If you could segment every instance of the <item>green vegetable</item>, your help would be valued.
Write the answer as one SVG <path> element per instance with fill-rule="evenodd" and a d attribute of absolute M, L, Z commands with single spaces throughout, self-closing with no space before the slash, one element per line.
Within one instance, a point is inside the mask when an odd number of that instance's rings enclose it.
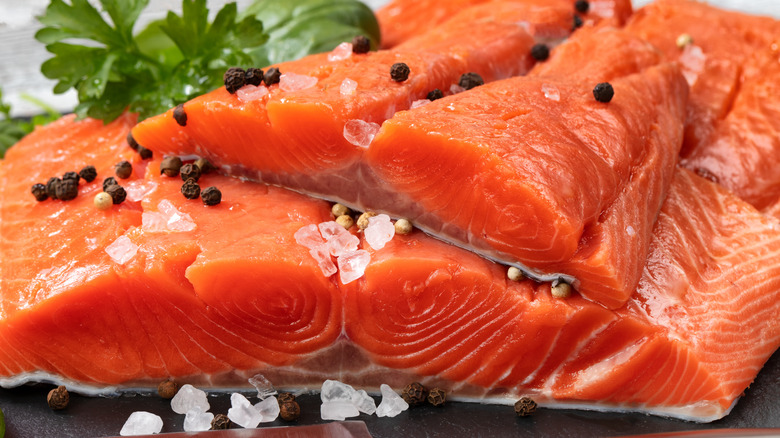
<path fill-rule="evenodd" d="M 1 409 L 0 410 L 0 438 L 3 438 L 5 435 L 5 426 L 4 415 Z"/>
<path fill-rule="evenodd" d="M 62 115 L 49 106 L 39 100 L 27 95 L 21 95 L 22 98 L 39 106 L 45 113 L 31 118 L 31 120 L 15 119 L 10 116 L 11 109 L 10 105 L 2 102 L 2 91 L 0 88 L 0 114 L 2 114 L 2 118 L 0 118 L 0 158 L 4 157 L 5 151 L 21 139 L 25 135 L 31 132 L 35 126 L 46 124 L 60 117 Z"/>
<path fill-rule="evenodd" d="M 330 51 L 340 43 L 351 41 L 356 35 L 363 35 L 369 38 L 373 48 L 377 48 L 380 41 L 380 32 L 378 23 L 371 9 L 361 2 L 356 0 L 256 0 L 241 15 L 246 17 L 251 16 L 262 21 L 270 37 L 267 43 L 251 52 L 259 65 L 268 65 L 302 57 L 309 54 Z"/>

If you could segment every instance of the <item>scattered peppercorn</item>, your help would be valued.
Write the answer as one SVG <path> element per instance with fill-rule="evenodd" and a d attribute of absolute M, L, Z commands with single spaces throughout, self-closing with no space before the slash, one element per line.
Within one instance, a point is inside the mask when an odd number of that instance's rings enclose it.
<path fill-rule="evenodd" d="M 179 157 L 175 156 L 168 156 L 163 159 L 160 166 L 160 173 L 165 175 L 169 177 L 174 177 L 178 175 L 180 170 L 183 165 L 182 161 Z"/>
<path fill-rule="evenodd" d="M 280 404 L 280 416 L 283 420 L 288 421 L 293 421 L 297 420 L 300 416 L 301 411 L 299 405 L 296 401 L 292 400 L 293 401 L 286 401 Z"/>
<path fill-rule="evenodd" d="M 275 67 L 272 67 L 267 70 L 264 75 L 264 82 L 266 86 L 270 86 L 276 84 L 280 82 L 281 73 L 279 69 Z"/>
<path fill-rule="evenodd" d="M 469 90 L 473 88 L 484 84 L 483 78 L 478 74 L 473 72 L 469 72 L 464 74 L 460 77 L 458 85 L 466 90 Z"/>
<path fill-rule="evenodd" d="M 132 135 L 132 131 L 127 134 L 126 140 L 128 144 L 133 150 L 138 151 L 139 145 Z"/>
<path fill-rule="evenodd" d="M 678 36 L 676 40 L 676 44 L 679 49 L 682 49 L 689 45 L 693 44 L 693 39 L 690 34 L 684 33 Z"/>
<path fill-rule="evenodd" d="M 173 117 L 177 124 L 183 127 L 185 127 L 187 123 L 187 115 L 184 109 L 183 104 L 178 104 L 175 108 L 173 112 Z"/>
<path fill-rule="evenodd" d="M 179 385 L 175 382 L 171 380 L 165 380 L 158 385 L 157 390 L 160 397 L 164 399 L 171 399 L 175 396 L 179 389 Z"/>
<path fill-rule="evenodd" d="M 185 198 L 190 199 L 196 199 L 200 196 L 201 192 L 200 187 L 194 179 L 191 178 L 184 182 L 181 188 L 181 192 Z"/>
<path fill-rule="evenodd" d="M 96 208 L 101 211 L 108 210 L 113 204 L 113 199 L 108 193 L 104 192 L 100 192 L 93 198 L 93 203 Z"/>
<path fill-rule="evenodd" d="M 79 172 L 79 176 L 83 179 L 88 183 L 94 181 L 97 176 L 97 172 L 94 166 L 89 165 L 82 168 Z"/>
<path fill-rule="evenodd" d="M 406 386 L 401 393 L 401 397 L 408 403 L 410 407 L 418 406 L 425 403 L 427 399 L 428 393 L 427 388 L 418 382 L 414 382 Z"/>
<path fill-rule="evenodd" d="M 446 401 L 446 392 L 442 389 L 437 387 L 430 390 L 428 394 L 427 399 L 428 403 L 434 406 L 443 406 Z"/>
<path fill-rule="evenodd" d="M 537 404 L 531 398 L 527 397 L 523 397 L 515 403 L 514 408 L 517 416 L 523 417 L 528 416 L 534 413 L 537 407 Z"/>
<path fill-rule="evenodd" d="M 571 294 L 571 286 L 567 283 L 563 282 L 559 282 L 559 283 L 551 287 L 551 292 L 553 297 L 559 299 L 563 299 L 568 298 Z"/>
<path fill-rule="evenodd" d="M 215 167 L 211 162 L 204 158 L 200 158 L 193 163 L 201 170 L 201 174 L 207 174 L 217 169 Z"/>
<path fill-rule="evenodd" d="M 443 98 L 443 93 L 440 89 L 436 88 L 435 88 L 427 94 L 426 98 L 432 101 Z"/>
<path fill-rule="evenodd" d="M 377 215 L 377 213 L 373 212 L 365 212 L 358 217 L 357 221 L 357 225 L 360 230 L 365 230 L 368 226 L 369 224 L 368 219 Z"/>
<path fill-rule="evenodd" d="M 214 417 L 211 423 L 211 430 L 225 430 L 230 428 L 231 422 L 227 416 L 223 414 L 218 414 L 214 416 Z"/>
<path fill-rule="evenodd" d="M 69 394 L 65 386 L 58 386 L 57 388 L 53 389 L 48 393 L 47 398 L 47 402 L 49 406 L 52 410 L 60 410 L 64 409 L 68 406 L 69 402 Z"/>
<path fill-rule="evenodd" d="M 123 160 L 115 165 L 115 173 L 119 178 L 124 179 L 129 178 L 132 174 L 133 168 L 131 163 L 125 160 Z"/>
<path fill-rule="evenodd" d="M 45 201 L 47 198 L 48 200 L 48 195 L 45 184 L 37 183 L 31 187 L 31 191 L 37 202 Z"/>
<path fill-rule="evenodd" d="M 106 191 L 108 187 L 112 185 L 116 185 L 117 183 L 116 179 L 113 177 L 108 177 L 103 180 L 102 186 L 104 191 Z"/>
<path fill-rule="evenodd" d="M 78 173 L 74 171 L 70 171 L 63 174 L 62 178 L 63 182 L 65 180 L 74 180 L 78 185 L 80 178 L 80 177 Z"/>
<path fill-rule="evenodd" d="M 407 219 L 401 218 L 396 221 L 394 225 L 395 232 L 400 235 L 405 235 L 409 234 L 413 230 L 413 226 L 411 222 Z"/>
<path fill-rule="evenodd" d="M 259 86 L 263 83 L 263 79 L 264 73 L 262 69 L 256 68 L 250 68 L 246 70 L 245 79 L 246 84 L 255 86 Z"/>
<path fill-rule="evenodd" d="M 549 49 L 545 44 L 540 43 L 534 45 L 531 50 L 531 55 L 535 60 L 539 61 L 543 61 L 548 59 L 550 54 Z"/>
<path fill-rule="evenodd" d="M 187 181 L 189 179 L 193 179 L 197 182 L 201 175 L 201 169 L 193 163 L 189 163 L 184 165 L 180 169 L 180 174 L 183 181 Z"/>
<path fill-rule="evenodd" d="M 344 214 L 344 215 L 339 216 L 335 219 L 335 223 L 336 222 L 343 227 L 348 230 L 354 225 L 354 221 L 352 217 L 348 214 Z"/>
<path fill-rule="evenodd" d="M 137 150 L 140 156 L 143 160 L 151 159 L 153 156 L 153 152 L 143 146 L 139 145 Z"/>
<path fill-rule="evenodd" d="M 339 217 L 339 216 L 351 214 L 351 213 L 350 209 L 342 204 L 338 203 L 335 203 L 332 207 L 331 211 L 334 217 Z"/>
<path fill-rule="evenodd" d="M 246 73 L 244 69 L 237 67 L 230 67 L 225 73 L 223 77 L 225 87 L 230 94 L 233 94 L 239 89 L 245 85 Z"/>
<path fill-rule="evenodd" d="M 719 183 L 719 178 L 714 174 L 707 169 L 702 167 L 697 167 L 693 170 L 697 175 L 710 181 L 715 183 Z"/>
<path fill-rule="evenodd" d="M 519 281 L 523 279 L 524 275 L 520 269 L 516 267 L 512 266 L 510 266 L 507 270 L 507 276 L 509 280 L 515 281 Z"/>
<path fill-rule="evenodd" d="M 595 98 L 598 102 L 607 103 L 611 101 L 614 95 L 614 89 L 610 83 L 604 82 L 596 85 L 593 90 L 593 94 Z"/>
<path fill-rule="evenodd" d="M 364 54 L 370 51 L 370 39 L 363 35 L 358 35 L 353 38 L 352 43 L 352 49 L 353 53 L 358 54 Z"/>
<path fill-rule="evenodd" d="M 48 196 L 52 199 L 57 199 L 57 188 L 61 182 L 60 178 L 52 177 L 47 181 L 46 185 L 46 189 Z"/>
<path fill-rule="evenodd" d="M 391 66 L 390 75 L 393 80 L 397 82 L 402 82 L 407 80 L 410 73 L 410 69 L 407 64 L 403 63 L 396 63 Z"/>
<path fill-rule="evenodd" d="M 56 194 L 57 198 L 64 201 L 68 201 L 74 199 L 78 196 L 78 182 L 72 179 L 66 179 L 59 182 L 56 187 Z"/>
<path fill-rule="evenodd" d="M 280 392 L 277 396 L 277 400 L 281 406 L 281 403 L 288 401 L 295 401 L 296 397 L 292 393 L 286 392 Z"/>
<path fill-rule="evenodd" d="M 575 30 L 583 26 L 584 22 L 583 21 L 579 16 L 575 14 L 573 17 L 573 23 L 572 30 Z"/>
<path fill-rule="evenodd" d="M 586 0 L 577 0 L 575 3 L 575 10 L 580 13 L 585 14 L 589 11 L 589 2 Z"/>
<path fill-rule="evenodd" d="M 207 188 L 201 193 L 201 197 L 204 204 L 208 206 L 213 206 L 219 204 L 221 201 L 222 195 L 220 190 L 213 186 Z"/>
<path fill-rule="evenodd" d="M 123 202 L 126 198 L 127 194 L 124 188 L 117 184 L 113 184 L 108 187 L 104 192 L 111 196 L 113 204 L 119 204 Z"/>

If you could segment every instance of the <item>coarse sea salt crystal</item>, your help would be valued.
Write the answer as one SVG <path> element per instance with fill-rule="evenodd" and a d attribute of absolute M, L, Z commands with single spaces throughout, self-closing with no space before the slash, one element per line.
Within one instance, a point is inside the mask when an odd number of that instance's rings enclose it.
<path fill-rule="evenodd" d="M 694 85 L 697 81 L 699 74 L 703 71 L 706 58 L 706 56 L 700 47 L 692 44 L 684 46 L 683 53 L 679 56 L 679 61 L 682 66 L 682 71 L 683 75 L 690 86 Z"/>
<path fill-rule="evenodd" d="M 541 88 L 545 98 L 555 101 L 560 101 L 560 92 L 558 88 L 552 85 L 548 84 L 543 84 Z"/>
<path fill-rule="evenodd" d="M 344 235 L 349 233 L 345 228 L 334 221 L 329 221 L 318 224 L 318 228 L 321 234 L 325 241 L 329 241 L 339 236 Z"/>
<path fill-rule="evenodd" d="M 632 237 L 636 235 L 636 233 L 635 229 L 631 226 L 630 225 L 626 227 L 626 231 L 628 235 Z"/>
<path fill-rule="evenodd" d="M 331 255 L 335 257 L 339 257 L 347 253 L 353 252 L 357 250 L 360 241 L 358 237 L 349 233 L 347 233 L 335 237 L 329 240 L 327 244 Z"/>
<path fill-rule="evenodd" d="M 356 391 L 352 386 L 336 380 L 327 379 L 323 382 L 320 393 L 321 401 L 325 402 L 332 401 L 351 401 L 353 395 Z"/>
<path fill-rule="evenodd" d="M 141 201 L 146 195 L 151 193 L 157 188 L 157 184 L 153 181 L 135 180 L 124 186 L 127 195 L 127 199 L 134 202 Z"/>
<path fill-rule="evenodd" d="M 316 248 L 326 243 L 321 234 L 317 225 L 313 224 L 309 224 L 301 228 L 295 232 L 294 237 L 297 243 L 307 248 L 312 249 Z"/>
<path fill-rule="evenodd" d="M 114 262 L 121 265 L 126 263 L 134 257 L 139 249 L 138 245 L 134 244 L 126 235 L 120 236 L 113 242 L 105 248 L 105 251 Z"/>
<path fill-rule="evenodd" d="M 450 86 L 450 90 L 451 94 L 457 94 L 467 90 L 466 89 L 462 87 L 457 84 L 453 84 Z"/>
<path fill-rule="evenodd" d="M 246 103 L 260 99 L 269 93 L 268 89 L 264 85 L 257 86 L 249 84 L 244 86 L 235 93 L 239 100 Z"/>
<path fill-rule="evenodd" d="M 269 380 L 261 374 L 255 374 L 252 378 L 248 379 L 248 382 L 255 387 L 258 393 L 258 397 L 260 400 L 264 400 L 277 394 L 276 390 Z"/>
<path fill-rule="evenodd" d="M 375 401 L 372 397 L 367 394 L 365 390 L 357 390 L 352 395 L 352 404 L 361 412 L 369 415 L 373 415 L 376 411 L 376 405 Z"/>
<path fill-rule="evenodd" d="M 370 145 L 380 128 L 379 124 L 372 122 L 368 122 L 357 119 L 351 119 L 344 124 L 343 135 L 346 140 L 352 144 L 361 147 L 366 148 Z"/>
<path fill-rule="evenodd" d="M 368 219 L 369 224 L 364 231 L 364 234 L 366 241 L 373 249 L 378 250 L 383 248 L 394 236 L 395 232 L 395 228 L 388 215 L 384 214 L 380 214 Z"/>
<path fill-rule="evenodd" d="M 171 231 L 185 232 L 194 230 L 197 226 L 189 215 L 180 211 L 168 200 L 163 199 L 158 204 L 158 210 L 166 220 L 167 229 Z"/>
<path fill-rule="evenodd" d="M 417 100 L 413 101 L 410 108 L 412 109 L 416 108 L 421 107 L 430 103 L 431 103 L 431 100 L 427 99 L 419 99 L 421 100 Z"/>
<path fill-rule="evenodd" d="M 327 244 L 322 244 L 321 246 L 314 248 L 310 249 L 309 254 L 314 258 L 322 272 L 324 276 L 329 277 L 337 272 L 337 268 L 333 261 L 331 257 L 329 248 Z"/>
<path fill-rule="evenodd" d="M 337 258 L 339 277 L 342 284 L 347 284 L 363 276 L 366 268 L 370 262 L 370 254 L 364 250 L 359 250 L 344 254 Z"/>
<path fill-rule="evenodd" d="M 146 411 L 136 411 L 131 414 L 124 424 L 120 431 L 120 436 L 130 436 L 156 434 L 161 432 L 163 425 L 161 417 Z"/>
<path fill-rule="evenodd" d="M 238 393 L 233 393 L 231 396 L 231 407 L 228 411 L 227 416 L 231 421 L 244 428 L 254 428 L 258 426 L 262 419 L 262 414 L 242 395 Z"/>
<path fill-rule="evenodd" d="M 352 44 L 347 42 L 341 43 L 328 54 L 327 57 L 328 61 L 334 62 L 335 61 L 339 61 L 347 59 L 352 56 L 353 50 Z"/>
<path fill-rule="evenodd" d="M 281 75 L 279 85 L 280 89 L 288 92 L 292 92 L 310 88 L 316 85 L 319 80 L 315 77 L 293 73 L 286 73 Z"/>
<path fill-rule="evenodd" d="M 150 211 L 146 211 L 142 213 L 142 230 L 148 232 L 163 232 L 168 231 L 166 218 L 162 214 L 158 212 Z"/>
<path fill-rule="evenodd" d="M 357 82 L 349 78 L 345 78 L 342 82 L 340 86 L 340 94 L 344 96 L 350 96 L 355 94 L 358 85 Z"/>
<path fill-rule="evenodd" d="M 271 396 L 254 405 L 255 409 L 257 409 L 260 413 L 262 417 L 261 421 L 262 423 L 271 422 L 276 420 L 280 413 L 280 407 L 277 397 Z"/>
<path fill-rule="evenodd" d="M 196 388 L 189 384 L 184 384 L 171 400 L 171 407 L 173 411 L 179 414 L 186 414 L 188 411 L 193 410 L 199 412 L 207 412 L 210 408 L 206 393 L 201 390 Z"/>
<path fill-rule="evenodd" d="M 359 410 L 353 405 L 351 401 L 339 401 L 329 401 L 321 403 L 321 418 L 324 420 L 329 420 L 344 421 L 346 418 L 351 417 L 359 416 L 360 414 Z"/>
<path fill-rule="evenodd" d="M 185 432 L 205 431 L 211 429 L 211 423 L 214 417 L 214 414 L 209 412 L 201 412 L 197 410 L 189 410 L 186 414 L 183 426 Z"/>
<path fill-rule="evenodd" d="M 408 409 L 409 405 L 394 391 L 386 384 L 381 384 L 380 389 L 382 396 L 382 400 L 376 411 L 376 415 L 379 417 L 394 417 Z"/>

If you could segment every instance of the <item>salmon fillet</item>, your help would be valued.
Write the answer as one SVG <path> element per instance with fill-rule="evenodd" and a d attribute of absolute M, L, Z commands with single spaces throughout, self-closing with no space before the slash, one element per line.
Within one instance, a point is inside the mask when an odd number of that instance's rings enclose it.
<path fill-rule="evenodd" d="M 621 309 L 610 310 L 578 296 L 554 300 L 548 284 L 507 281 L 505 268 L 418 232 L 393 238 L 383 250 L 371 250 L 362 237 L 360 245 L 372 254 L 364 278 L 344 285 L 336 274 L 325 278 L 307 249 L 295 242 L 294 233 L 304 226 L 330 220 L 329 204 L 281 189 L 214 174 L 201 176 L 201 184 L 220 187 L 224 201 L 212 208 L 180 196 L 180 179 L 159 175 L 159 158 L 121 184 L 127 187 L 143 187 L 138 201 L 126 201 L 103 213 L 91 206 L 91 198 L 117 158 L 125 153 L 124 135 L 133 121 L 128 116 L 106 126 L 91 120 L 76 122 L 70 117 L 35 132 L 10 150 L 0 170 L 2 275 L 0 294 L 0 385 L 7 387 L 30 381 L 56 382 L 84 392 L 104 393 L 131 388 L 148 388 L 169 377 L 212 388 L 246 386 L 247 378 L 260 371 L 278 387 L 313 386 L 331 377 L 372 390 L 385 382 L 397 387 L 414 379 L 446 388 L 454 399 L 512 403 L 520 395 L 531 395 L 544 406 L 640 411 L 707 422 L 724 416 L 780 342 L 780 302 L 775 293 L 780 285 L 780 225 L 717 186 L 686 171 L 678 170 L 651 239 L 649 260 L 635 294 Z M 28 192 L 29 184 L 83 162 L 97 167 L 99 180 L 81 186 L 76 200 L 36 202 Z M 168 201 L 197 226 L 189 231 L 154 231 L 146 216 L 162 210 L 161 201 Z M 121 235 L 138 247 L 134 256 L 121 264 L 111 259 L 104 250 Z M 33 229 L 55 236 L 30 238 Z"/>
<path fill-rule="evenodd" d="M 780 178 L 775 171 L 780 164 L 780 104 L 773 96 L 780 94 L 780 21 L 767 17 L 754 16 L 718 9 L 701 2 L 677 0 L 659 0 L 639 10 L 628 22 L 626 30 L 647 40 L 662 50 L 668 59 L 679 62 L 691 88 L 684 144 L 681 154 L 684 166 L 725 186 L 759 209 L 771 214 L 773 206 L 780 202 Z M 690 43 L 679 48 L 677 41 L 683 35 L 690 37 Z"/>

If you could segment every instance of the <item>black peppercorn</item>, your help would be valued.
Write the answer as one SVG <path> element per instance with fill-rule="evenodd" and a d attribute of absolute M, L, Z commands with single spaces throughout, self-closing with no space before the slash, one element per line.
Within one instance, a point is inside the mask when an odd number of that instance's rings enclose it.
<path fill-rule="evenodd" d="M 181 192 L 185 198 L 190 199 L 197 199 L 200 195 L 201 191 L 200 187 L 194 179 L 191 178 L 184 182 L 181 188 Z"/>
<path fill-rule="evenodd" d="M 266 86 L 270 86 L 276 84 L 280 82 L 281 73 L 279 69 L 275 67 L 271 67 L 264 74 L 264 82 Z"/>
<path fill-rule="evenodd" d="M 201 193 L 201 197 L 205 205 L 210 206 L 218 205 L 221 201 L 222 194 L 217 188 L 212 186 L 207 188 Z"/>
<path fill-rule="evenodd" d="M 446 393 L 443 389 L 439 388 L 434 388 L 429 391 L 427 398 L 428 403 L 434 406 L 441 406 L 445 404 L 446 400 Z"/>
<path fill-rule="evenodd" d="M 123 202 L 126 198 L 127 194 L 124 188 L 117 184 L 113 184 L 106 188 L 104 191 L 111 196 L 113 204 L 119 204 Z"/>
<path fill-rule="evenodd" d="M 198 158 L 194 163 L 201 171 L 201 175 L 210 173 L 217 168 L 211 163 L 211 162 L 204 158 Z"/>
<path fill-rule="evenodd" d="M 407 64 L 403 63 L 396 63 L 391 66 L 390 75 L 393 80 L 397 82 L 402 82 L 407 80 L 410 73 L 410 69 Z"/>
<path fill-rule="evenodd" d="M 57 199 L 57 188 L 61 182 L 60 178 L 52 177 L 47 181 L 46 185 L 46 189 L 48 196 L 52 199 Z"/>
<path fill-rule="evenodd" d="M 531 51 L 531 55 L 535 60 L 539 61 L 543 61 L 549 59 L 549 49 L 546 44 L 536 44 L 532 47 Z"/>
<path fill-rule="evenodd" d="M 94 181 L 97 176 L 97 172 L 94 166 L 90 165 L 88 165 L 81 169 L 78 175 L 88 183 Z"/>
<path fill-rule="evenodd" d="M 572 30 L 575 30 L 583 26 L 584 22 L 582 20 L 579 16 L 575 14 L 573 17 L 573 23 Z"/>
<path fill-rule="evenodd" d="M 426 98 L 429 100 L 433 101 L 439 99 L 443 97 L 443 93 L 440 89 L 436 88 L 435 88 L 427 94 Z"/>
<path fill-rule="evenodd" d="M 117 176 L 122 179 L 126 179 L 130 177 L 132 173 L 133 168 L 131 163 L 125 160 L 123 160 L 115 165 L 115 172 Z"/>
<path fill-rule="evenodd" d="M 105 190 L 112 185 L 116 185 L 117 183 L 116 179 L 113 177 L 109 177 L 104 179 L 102 184 L 103 190 L 103 191 L 107 191 Z"/>
<path fill-rule="evenodd" d="M 610 83 L 604 82 L 596 85 L 593 90 L 593 94 L 595 98 L 598 102 L 607 103 L 611 101 L 614 95 L 614 90 Z"/>
<path fill-rule="evenodd" d="M 69 394 L 65 386 L 58 386 L 57 388 L 53 389 L 48 393 L 47 398 L 47 403 L 52 410 L 60 410 L 64 409 L 68 406 L 69 402 Z"/>
<path fill-rule="evenodd" d="M 529 416 L 535 412 L 537 405 L 531 398 L 527 397 L 523 397 L 515 403 L 514 408 L 517 415 L 521 417 Z"/>
<path fill-rule="evenodd" d="M 159 396 L 164 399 L 171 399 L 175 396 L 179 389 L 179 385 L 175 382 L 171 380 L 165 380 L 158 385 L 157 391 Z"/>
<path fill-rule="evenodd" d="M 588 12 L 589 10 L 589 2 L 586 0 L 577 0 L 575 3 L 575 10 L 580 13 L 584 14 Z"/>
<path fill-rule="evenodd" d="M 403 390 L 401 396 L 411 407 L 416 406 L 423 404 L 427 400 L 428 392 L 427 388 L 418 382 L 414 382 L 406 386 Z"/>
<path fill-rule="evenodd" d="M 211 430 L 222 430 L 229 429 L 231 424 L 230 419 L 226 415 L 222 414 L 218 414 L 214 416 L 214 417 L 211 423 Z"/>
<path fill-rule="evenodd" d="M 246 84 L 257 86 L 261 85 L 263 82 L 264 73 L 262 69 L 254 68 L 250 68 L 246 70 L 245 79 Z"/>
<path fill-rule="evenodd" d="M 128 144 L 133 150 L 138 151 L 139 145 L 132 135 L 132 131 L 127 134 L 126 140 Z"/>
<path fill-rule="evenodd" d="M 472 72 L 463 74 L 460 78 L 458 85 L 466 90 L 469 90 L 475 87 L 480 86 L 484 84 L 484 80 L 479 74 Z"/>
<path fill-rule="evenodd" d="M 277 401 L 278 401 L 280 405 L 285 402 L 290 401 L 295 401 L 295 397 L 292 393 L 286 392 L 280 392 L 277 396 Z"/>
<path fill-rule="evenodd" d="M 74 180 L 78 185 L 80 178 L 80 177 L 78 173 L 74 171 L 70 171 L 63 174 L 62 178 L 63 182 L 65 180 Z"/>
<path fill-rule="evenodd" d="M 32 186 L 31 191 L 36 200 L 40 202 L 48 199 L 48 195 L 45 184 L 37 183 Z"/>
<path fill-rule="evenodd" d="M 244 69 L 236 67 L 230 67 L 225 73 L 223 77 L 224 83 L 227 90 L 230 94 L 233 94 L 239 89 L 245 85 L 246 73 Z"/>
<path fill-rule="evenodd" d="M 178 104 L 175 108 L 173 112 L 173 117 L 177 124 L 183 127 L 187 125 L 187 115 L 184 109 L 183 104 Z"/>
<path fill-rule="evenodd" d="M 180 170 L 181 177 L 183 181 L 187 181 L 188 179 L 192 179 L 197 182 L 201 176 L 201 172 L 200 168 L 196 165 L 191 163 L 189 163 L 182 166 Z"/>
<path fill-rule="evenodd" d="M 283 420 L 288 421 L 293 421 L 299 418 L 301 413 L 299 404 L 293 400 L 291 401 L 286 401 L 280 404 L 280 416 Z"/>
<path fill-rule="evenodd" d="M 169 156 L 164 158 L 160 166 L 160 173 L 165 175 L 169 177 L 174 177 L 178 175 L 180 170 L 183 165 L 182 161 L 179 157 L 175 156 Z"/>
<path fill-rule="evenodd" d="M 364 54 L 370 51 L 370 41 L 368 37 L 361 35 L 357 35 L 359 36 L 354 37 L 352 41 L 352 49 L 353 53 L 358 54 Z"/>
<path fill-rule="evenodd" d="M 153 152 L 143 146 L 139 145 L 137 149 L 138 152 L 140 156 L 143 160 L 151 159 L 153 156 Z"/>
<path fill-rule="evenodd" d="M 78 194 L 78 181 L 71 179 L 66 179 L 60 181 L 56 188 L 56 194 L 57 198 L 64 201 L 68 201 L 76 198 Z"/>

